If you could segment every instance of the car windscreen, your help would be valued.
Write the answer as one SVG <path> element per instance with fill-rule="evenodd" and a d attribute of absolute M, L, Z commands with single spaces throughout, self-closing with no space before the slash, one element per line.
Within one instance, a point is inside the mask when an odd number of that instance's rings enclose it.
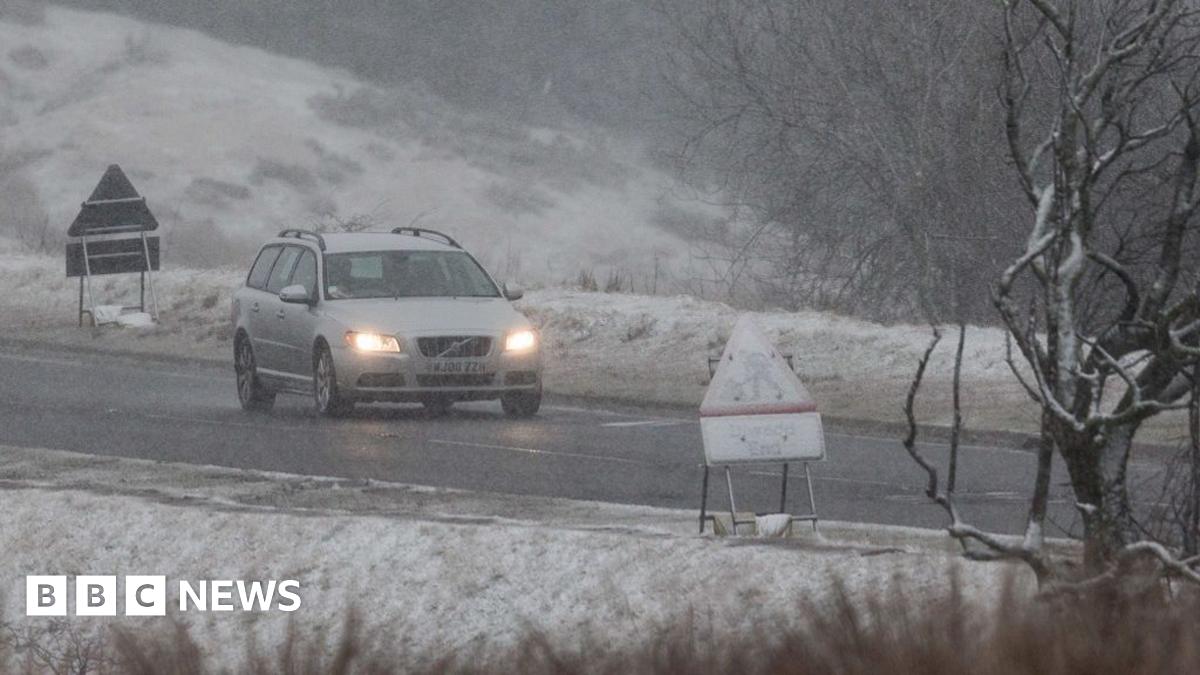
<path fill-rule="evenodd" d="M 471 256 L 461 251 L 392 250 L 388 251 L 368 251 L 327 254 L 325 258 L 325 289 L 327 299 L 346 299 L 420 297 L 499 297 L 501 292 Z"/>

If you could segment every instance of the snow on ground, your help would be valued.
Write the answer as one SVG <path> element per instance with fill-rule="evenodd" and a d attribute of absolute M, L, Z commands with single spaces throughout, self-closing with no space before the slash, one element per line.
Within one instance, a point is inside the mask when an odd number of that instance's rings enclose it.
<path fill-rule="evenodd" d="M 718 356 L 740 311 L 724 304 L 685 296 L 665 297 L 546 288 L 531 291 L 516 305 L 542 329 L 547 389 L 555 393 L 691 406 L 699 405 L 708 382 L 707 357 Z M 78 291 L 77 280 L 64 278 L 61 259 L 4 252 L 0 245 L 0 274 L 20 291 L 0 296 L 0 336 L 22 337 L 61 343 L 227 360 L 230 349 L 230 293 L 243 282 L 245 270 L 208 270 L 170 269 L 157 276 L 163 324 L 150 329 L 77 329 L 74 322 Z M 793 354 L 796 369 L 828 417 L 898 424 L 903 421 L 902 404 L 916 364 L 929 339 L 928 327 L 880 324 L 823 312 L 756 312 L 754 316 L 785 353 Z M 964 354 L 963 399 L 968 429 L 1036 432 L 1036 411 L 1007 368 L 1003 333 L 999 329 L 972 327 Z M 917 410 L 923 424 L 949 425 L 955 332 L 949 330 L 930 362 Z M 1156 417 L 1139 435 L 1143 442 L 1173 442 L 1186 436 L 1182 414 Z M 96 282 L 97 302 L 136 302 L 136 278 L 112 276 Z"/>
<path fill-rule="evenodd" d="M 442 653 L 446 650 L 503 648 L 535 629 L 563 648 L 591 639 L 603 645 L 634 645 L 692 613 L 700 632 L 750 631 L 764 624 L 799 620 L 798 601 L 829 598 L 835 574 L 855 596 L 884 591 L 899 574 L 917 594 L 945 591 L 951 567 L 958 569 L 967 597 L 988 603 L 1011 572 L 1028 592 L 1032 579 L 1018 566 L 961 562 L 944 548 L 948 541 L 943 534 L 898 528 L 825 526 L 825 537 L 776 542 L 694 535 L 694 513 L 334 480 L 100 457 L 0 446 L 0 574 L 5 618 L 23 617 L 25 574 L 166 574 L 170 586 L 179 579 L 299 579 L 302 608 L 294 613 L 170 614 L 190 625 L 203 648 L 241 655 L 246 635 L 253 632 L 263 644 L 278 644 L 291 618 L 301 630 L 337 630 L 348 607 L 358 608 L 370 630 L 413 654 Z M 154 619 L 101 619 L 87 625 L 116 621 L 146 629 Z"/>
<path fill-rule="evenodd" d="M 54 232 L 64 230 L 109 163 L 121 164 L 164 226 L 167 262 L 202 266 L 228 260 L 228 249 L 241 252 L 269 231 L 314 224 L 329 215 L 344 219 L 365 214 L 391 226 L 411 224 L 449 229 L 500 274 L 529 281 L 560 282 L 589 267 L 639 269 L 686 250 L 683 241 L 652 224 L 664 209 L 676 212 L 667 177 L 641 164 L 635 151 L 593 129 L 532 129 L 461 112 L 416 87 L 380 91 L 346 72 L 225 43 L 199 33 L 108 14 L 48 6 L 43 25 L 0 19 L 0 191 L 27 197 L 3 185 L 16 178 L 30 185 Z M 41 224 L 0 222 L 0 228 L 19 226 L 36 230 Z"/>

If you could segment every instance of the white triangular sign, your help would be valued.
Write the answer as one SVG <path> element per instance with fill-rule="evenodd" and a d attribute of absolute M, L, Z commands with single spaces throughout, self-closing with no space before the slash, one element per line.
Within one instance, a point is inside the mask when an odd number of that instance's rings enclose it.
<path fill-rule="evenodd" d="M 737 322 L 729 339 L 700 408 L 701 416 L 751 415 L 758 414 L 807 413 L 816 411 L 815 401 L 778 351 L 749 315 L 743 315 Z"/>
<path fill-rule="evenodd" d="M 825 449 L 821 419 L 814 399 L 789 367 L 783 357 L 749 316 L 738 319 L 700 408 L 702 434 L 706 460 L 709 465 L 742 462 L 809 461 L 824 459 Z"/>

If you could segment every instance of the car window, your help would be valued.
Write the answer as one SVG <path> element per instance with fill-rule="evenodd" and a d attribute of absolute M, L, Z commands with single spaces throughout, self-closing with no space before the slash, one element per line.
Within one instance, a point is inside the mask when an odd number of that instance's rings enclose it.
<path fill-rule="evenodd" d="M 272 269 L 266 288 L 267 292 L 277 293 L 285 286 L 290 278 L 294 266 L 302 251 L 302 249 L 292 246 L 285 247 L 276 261 Z"/>
<path fill-rule="evenodd" d="M 317 299 L 317 271 L 316 258 L 312 251 L 306 249 L 302 253 L 290 280 L 288 285 L 301 285 L 305 287 L 308 293 L 310 299 Z"/>
<path fill-rule="evenodd" d="M 281 250 L 281 246 L 268 246 L 261 250 L 247 278 L 246 285 L 252 288 L 260 289 L 264 288 L 273 265 Z"/>
<path fill-rule="evenodd" d="M 498 297 L 500 293 L 496 286 L 473 258 L 465 252 L 457 251 L 366 251 L 325 255 L 326 299 L 338 299 L 398 297 Z"/>

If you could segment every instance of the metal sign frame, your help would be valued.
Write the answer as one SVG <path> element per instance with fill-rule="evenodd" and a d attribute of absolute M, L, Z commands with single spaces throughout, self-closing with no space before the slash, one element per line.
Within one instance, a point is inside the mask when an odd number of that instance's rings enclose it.
<path fill-rule="evenodd" d="M 155 322 L 159 320 L 159 306 L 152 273 L 158 268 L 159 257 L 158 238 L 147 238 L 147 232 L 158 229 L 158 223 L 146 204 L 146 197 L 140 196 L 118 165 L 109 166 L 68 230 L 68 236 L 79 240 L 67 244 L 67 276 L 80 276 L 78 322 L 82 327 L 84 313 L 90 313 L 93 325 L 97 325 L 95 295 L 91 284 L 94 275 L 139 272 L 139 311 L 146 312 L 146 286 L 150 289 L 152 315 Z M 119 234 L 135 234 L 136 237 L 95 239 Z M 93 269 L 93 262 L 106 261 L 99 272 Z M 124 243 L 140 241 L 140 247 L 123 246 Z M 80 249 L 82 254 L 82 269 L 78 268 Z M 85 290 L 89 307 L 84 307 Z M 99 247 L 101 252 L 93 252 L 92 247 Z"/>
<path fill-rule="evenodd" d="M 790 514 L 787 510 L 787 491 L 790 462 L 783 462 L 779 513 L 789 515 L 793 521 L 810 521 L 814 532 L 818 532 L 818 517 L 808 461 L 802 463 L 806 485 L 810 510 L 808 514 Z M 707 505 L 710 470 L 711 466 L 705 462 L 703 473 L 699 523 L 699 534 L 704 534 L 707 521 L 716 521 L 716 516 L 708 514 Z M 735 536 L 739 524 L 754 524 L 754 520 L 742 519 L 738 518 L 731 474 L 732 465 L 723 465 L 729 499 L 731 526 Z M 768 512 L 755 513 L 756 516 L 768 515 Z"/>
<path fill-rule="evenodd" d="M 92 277 L 107 274 L 120 274 L 135 271 L 139 272 L 139 298 L 138 311 L 146 312 L 146 291 L 148 285 L 150 290 L 152 315 L 156 321 L 160 318 L 156 291 L 153 281 L 153 271 L 159 268 L 158 264 L 160 256 L 157 237 L 148 237 L 144 231 L 135 238 L 93 240 L 90 246 L 94 247 L 106 242 L 140 242 L 140 251 L 97 253 L 90 248 L 88 235 L 82 235 L 78 244 L 68 242 L 67 251 L 67 276 L 79 276 L 78 326 L 83 327 L 83 314 L 90 314 L 93 326 L 97 324 L 94 309 L 96 305 L 91 282 Z M 93 261 L 103 259 L 128 258 L 132 256 L 139 256 L 138 269 L 107 272 L 94 272 Z M 79 274 L 72 274 L 72 260 L 71 248 L 78 245 L 83 251 L 79 257 L 82 261 L 83 267 Z M 84 307 L 85 289 L 88 303 L 88 310 Z"/>

